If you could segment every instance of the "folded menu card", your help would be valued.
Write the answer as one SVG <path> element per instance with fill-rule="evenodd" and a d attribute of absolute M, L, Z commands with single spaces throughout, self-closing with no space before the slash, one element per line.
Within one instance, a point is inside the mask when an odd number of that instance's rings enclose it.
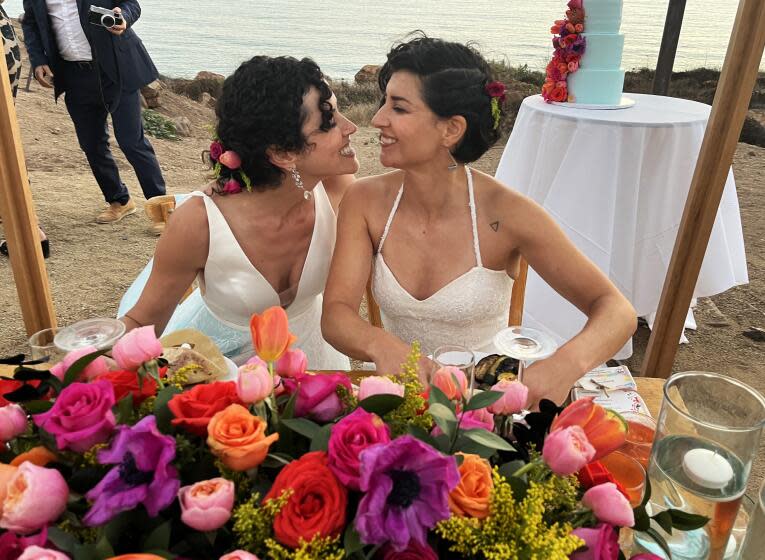
<path fill-rule="evenodd" d="M 629 412 L 640 412 L 651 415 L 642 397 L 637 393 L 637 385 L 629 370 L 625 365 L 615 367 L 601 367 L 593 369 L 577 381 L 572 392 L 572 399 L 576 400 L 587 397 L 594 397 L 594 402 L 602 406 L 620 413 Z"/>

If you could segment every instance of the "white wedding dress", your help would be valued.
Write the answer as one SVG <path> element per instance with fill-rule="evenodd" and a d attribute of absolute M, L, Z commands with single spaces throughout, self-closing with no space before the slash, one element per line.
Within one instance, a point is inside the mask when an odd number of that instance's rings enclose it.
<path fill-rule="evenodd" d="M 476 265 L 444 286 L 425 300 L 417 300 L 403 288 L 385 262 L 383 248 L 404 190 L 402 185 L 395 200 L 380 241 L 375 259 L 372 283 L 372 292 L 380 308 L 384 328 L 409 344 L 418 340 L 424 354 L 432 354 L 440 345 L 457 344 L 477 352 L 494 352 L 493 336 L 507 326 L 513 281 L 504 270 L 492 270 L 483 266 L 481 256 L 476 221 L 476 212 L 471 168 L 466 167 L 469 205 L 472 225 L 472 234 Z"/>
<path fill-rule="evenodd" d="M 166 328 L 165 333 L 185 328 L 194 328 L 204 333 L 214 341 L 225 355 L 240 365 L 254 354 L 249 326 L 251 315 L 280 304 L 279 295 L 245 255 L 219 208 L 210 197 L 198 191 L 191 195 L 203 197 L 207 214 L 210 236 L 208 257 L 203 271 L 198 277 L 199 287 L 177 307 Z M 320 326 L 323 295 L 336 238 L 336 217 L 323 186 L 320 182 L 314 190 L 315 220 L 312 237 L 294 299 L 286 309 L 290 330 L 298 339 L 294 346 L 305 351 L 310 369 L 330 369 L 347 370 L 350 366 L 350 360 L 323 340 Z M 145 271 L 135 281 L 140 284 L 132 286 L 119 306 L 122 314 L 135 304 L 149 273 Z"/>

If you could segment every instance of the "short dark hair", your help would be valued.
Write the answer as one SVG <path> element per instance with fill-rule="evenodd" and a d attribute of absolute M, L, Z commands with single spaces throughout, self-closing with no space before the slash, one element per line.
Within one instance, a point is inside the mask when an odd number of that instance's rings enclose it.
<path fill-rule="evenodd" d="M 493 81 L 492 73 L 489 64 L 473 46 L 427 37 L 421 32 L 415 32 L 415 37 L 405 42 L 395 45 L 387 55 L 387 60 L 378 73 L 378 83 L 383 94 L 393 73 L 400 71 L 407 71 L 421 78 L 424 101 L 435 114 L 443 118 L 462 115 L 467 123 L 466 133 L 451 153 L 459 163 L 468 163 L 478 159 L 499 139 L 499 127 L 495 127 L 491 109 L 491 98 L 485 90 L 487 84 Z"/>
<path fill-rule="evenodd" d="M 241 169 L 248 175 L 254 186 L 261 188 L 279 186 L 285 172 L 270 162 L 266 150 L 271 147 L 279 150 L 300 152 L 308 148 L 309 144 L 302 129 L 308 114 L 303 105 L 303 97 L 313 86 L 319 90 L 319 108 L 322 114 L 321 130 L 330 130 L 333 126 L 333 111 L 329 101 L 332 93 L 318 65 L 308 58 L 256 56 L 241 64 L 237 70 L 225 80 L 222 93 L 216 104 L 217 126 L 217 135 L 226 150 L 235 150 L 242 160 Z"/>

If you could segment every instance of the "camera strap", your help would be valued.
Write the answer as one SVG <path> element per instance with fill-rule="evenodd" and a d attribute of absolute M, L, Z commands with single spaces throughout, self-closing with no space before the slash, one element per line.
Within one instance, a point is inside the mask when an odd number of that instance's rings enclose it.
<path fill-rule="evenodd" d="M 98 51 L 92 34 L 94 26 L 88 24 L 88 28 L 86 35 L 90 44 L 94 67 L 97 75 L 98 87 L 102 103 L 109 114 L 113 114 L 120 102 L 122 89 L 122 79 L 120 67 L 117 58 L 117 54 L 115 48 L 115 39 L 119 40 L 120 36 L 113 36 L 109 37 L 112 50 L 113 50 L 114 60 L 117 76 L 117 90 L 112 104 L 108 103 L 104 96 L 103 85 L 99 60 Z M 104 33 L 111 34 L 106 28 L 102 28 Z"/>

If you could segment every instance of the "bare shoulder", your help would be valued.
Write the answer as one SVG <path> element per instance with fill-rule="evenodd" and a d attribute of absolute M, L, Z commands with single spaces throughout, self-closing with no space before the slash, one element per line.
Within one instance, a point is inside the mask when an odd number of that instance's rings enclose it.
<path fill-rule="evenodd" d="M 472 169 L 478 205 L 480 209 L 494 216 L 502 216 L 507 223 L 519 223 L 521 217 L 529 213 L 538 211 L 539 207 L 533 200 L 488 174 Z"/>
<path fill-rule="evenodd" d="M 366 210 L 370 210 L 373 215 L 379 204 L 383 204 L 387 199 L 393 200 L 400 185 L 403 177 L 403 173 L 397 170 L 384 174 L 370 176 L 358 179 L 350 186 L 341 204 L 341 208 L 352 207 L 358 211 L 364 210 L 364 215 L 368 214 Z"/>
<path fill-rule="evenodd" d="M 158 245 L 158 249 L 182 249 L 190 254 L 207 254 L 209 242 L 209 228 L 204 199 L 200 196 L 192 196 L 177 207 L 171 215 Z"/>

